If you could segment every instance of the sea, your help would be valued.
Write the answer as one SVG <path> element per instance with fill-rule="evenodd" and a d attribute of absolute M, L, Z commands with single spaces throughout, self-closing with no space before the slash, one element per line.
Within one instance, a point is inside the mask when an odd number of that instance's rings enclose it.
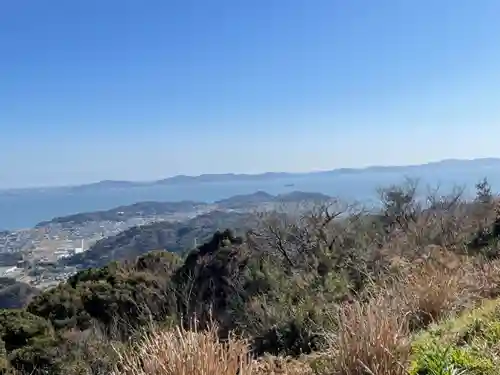
<path fill-rule="evenodd" d="M 211 202 L 240 194 L 250 194 L 260 190 L 272 194 L 280 194 L 294 191 L 315 192 L 323 193 L 347 201 L 356 201 L 370 204 L 377 199 L 377 188 L 403 183 L 406 177 L 420 179 L 419 185 L 422 192 L 429 187 L 439 187 L 441 194 L 449 193 L 455 185 L 466 187 L 466 194 L 470 196 L 474 191 L 474 184 L 486 176 L 493 188 L 500 187 L 500 170 L 476 170 L 460 170 L 450 171 L 445 175 L 430 172 L 418 175 L 413 175 L 390 172 L 378 172 L 348 173 L 344 175 L 310 174 L 294 178 L 278 179 L 264 181 L 211 183 L 192 183 L 188 185 L 171 185 L 113 189 L 100 189 L 72 192 L 49 189 L 45 191 L 27 190 L 14 192 L 0 191 L 0 230 L 13 230 L 31 227 L 42 221 L 49 220 L 55 217 L 84 212 L 109 209 L 117 206 L 131 204 L 142 201 L 174 201 L 189 200 Z"/>

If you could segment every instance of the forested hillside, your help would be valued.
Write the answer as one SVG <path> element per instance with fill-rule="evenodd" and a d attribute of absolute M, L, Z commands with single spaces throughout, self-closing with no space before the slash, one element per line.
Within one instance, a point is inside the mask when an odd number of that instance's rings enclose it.
<path fill-rule="evenodd" d="M 250 214 L 243 214 L 232 212 L 213 211 L 196 217 L 184 222 L 169 222 L 163 221 L 141 226 L 135 226 L 118 234 L 99 241 L 87 251 L 62 261 L 69 265 L 75 265 L 83 268 L 104 266 L 111 261 L 132 259 L 146 252 L 154 250 L 166 250 L 176 253 L 185 251 L 193 248 L 196 240 L 199 244 L 210 238 L 215 231 L 231 228 L 237 232 L 242 232 L 246 229 L 250 229 L 255 221 L 255 216 Z"/>
<path fill-rule="evenodd" d="M 381 212 L 367 214 L 363 207 L 333 203 L 318 206 L 301 216 L 270 213 L 260 215 L 249 230 L 239 235 L 229 229 L 215 231 L 206 242 L 184 255 L 163 251 L 148 252 L 136 258 L 82 271 L 61 285 L 38 296 L 24 309 L 0 311 L 0 331 L 3 372 L 15 374 L 204 374 L 208 375 L 291 374 L 496 374 L 500 364 L 497 341 L 500 322 L 500 211 L 497 201 L 485 184 L 479 186 L 475 202 L 465 202 L 459 194 L 430 196 L 425 204 L 415 198 L 415 186 L 392 187 L 381 192 Z"/>

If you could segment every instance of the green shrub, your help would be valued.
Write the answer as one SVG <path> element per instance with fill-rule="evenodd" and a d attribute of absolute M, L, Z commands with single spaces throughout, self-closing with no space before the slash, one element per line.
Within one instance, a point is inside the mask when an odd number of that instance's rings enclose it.
<path fill-rule="evenodd" d="M 413 362 L 410 369 L 410 375 L 447 375 L 470 374 L 485 375 L 492 374 L 497 367 L 492 360 L 483 355 L 485 354 L 471 348 L 463 347 L 455 347 L 451 345 L 443 346 L 436 343 L 431 343 L 420 349 L 416 354 L 416 358 Z"/>
<path fill-rule="evenodd" d="M 50 336 L 52 333 L 52 328 L 49 322 L 42 318 L 23 310 L 0 310 L 0 337 L 4 342 L 7 353 L 23 347 L 29 345 L 34 338 Z"/>
<path fill-rule="evenodd" d="M 44 337 L 42 338 L 34 339 L 27 345 L 20 347 L 9 354 L 9 360 L 12 366 L 19 371 L 30 374 L 43 375 L 47 374 L 62 375 L 59 371 L 59 366 L 63 359 L 58 350 L 57 341 L 50 337 Z"/>

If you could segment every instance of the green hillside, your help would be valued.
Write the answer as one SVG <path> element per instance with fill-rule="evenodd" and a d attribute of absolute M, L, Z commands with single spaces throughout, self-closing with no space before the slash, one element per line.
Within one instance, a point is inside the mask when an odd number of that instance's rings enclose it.
<path fill-rule="evenodd" d="M 206 242 L 184 255 L 159 250 L 142 254 L 135 258 L 81 271 L 64 283 L 35 297 L 26 308 L 0 311 L 0 343 L 3 373 L 20 374 L 237 374 L 434 374 L 497 374 L 499 368 L 497 300 L 500 296 L 500 211 L 495 198 L 479 185 L 475 202 L 465 202 L 458 196 L 434 196 L 425 207 L 416 200 L 412 186 L 390 188 L 381 193 L 382 211 L 368 216 L 363 208 L 338 204 L 318 205 L 310 212 L 301 215 L 263 214 L 253 221 L 251 230 L 238 233 L 228 229 L 214 231 Z M 140 254 L 127 238 L 122 242 L 110 242 L 130 249 L 131 254 Z"/>
<path fill-rule="evenodd" d="M 63 260 L 65 264 L 77 266 L 83 268 L 104 266 L 111 261 L 132 259 L 151 250 L 166 250 L 176 253 L 185 251 L 193 248 L 196 240 L 199 244 L 210 238 L 215 231 L 230 227 L 238 232 L 242 232 L 246 229 L 250 229 L 255 219 L 253 215 L 230 212 L 213 211 L 184 222 L 157 222 L 146 225 L 133 227 L 114 236 L 107 237 L 93 245 L 88 251 Z"/>

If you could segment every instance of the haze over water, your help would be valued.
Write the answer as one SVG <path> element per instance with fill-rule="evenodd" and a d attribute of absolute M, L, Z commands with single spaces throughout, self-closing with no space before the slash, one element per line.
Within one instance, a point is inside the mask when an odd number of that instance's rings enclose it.
<path fill-rule="evenodd" d="M 250 194 L 260 190 L 273 194 L 278 194 L 294 191 L 319 192 L 347 200 L 368 201 L 376 197 L 376 188 L 403 182 L 405 176 L 420 178 L 420 185 L 424 192 L 427 185 L 435 187 L 439 184 L 443 193 L 449 192 L 456 185 L 464 185 L 468 190 L 469 195 L 473 192 L 474 184 L 486 176 L 494 190 L 500 187 L 500 169 L 476 168 L 467 168 L 448 169 L 445 173 L 438 170 L 417 173 L 413 175 L 393 172 L 363 172 L 358 174 L 336 175 L 306 175 L 291 179 L 278 179 L 267 181 L 249 182 L 199 183 L 181 186 L 153 186 L 119 189 L 93 189 L 69 193 L 53 190 L 42 192 L 29 190 L 12 194 L 0 193 L 0 229 L 12 229 L 29 227 L 45 220 L 74 213 L 108 209 L 121 205 L 131 204 L 142 201 L 171 201 L 190 200 L 210 202 L 239 194 Z"/>

